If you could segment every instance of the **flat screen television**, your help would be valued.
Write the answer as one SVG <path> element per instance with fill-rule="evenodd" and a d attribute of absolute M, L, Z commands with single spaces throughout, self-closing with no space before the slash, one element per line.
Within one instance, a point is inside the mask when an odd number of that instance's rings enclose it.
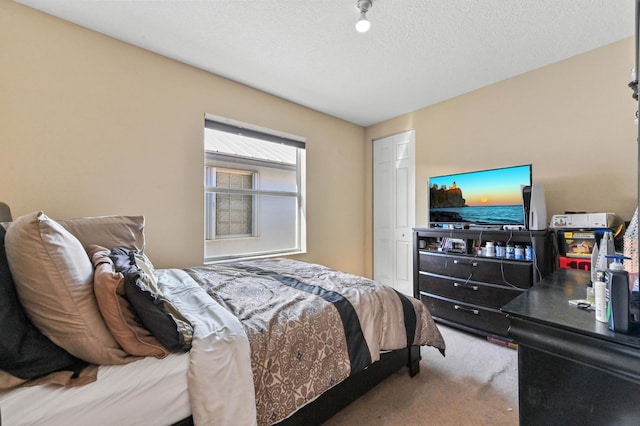
<path fill-rule="evenodd" d="M 441 176 L 434 176 L 429 178 L 429 222 L 432 227 L 442 227 L 446 228 L 455 227 L 484 226 L 497 228 L 507 225 L 525 225 L 522 192 L 522 186 L 532 186 L 532 166 L 529 164 L 492 169 L 467 172 Z"/>

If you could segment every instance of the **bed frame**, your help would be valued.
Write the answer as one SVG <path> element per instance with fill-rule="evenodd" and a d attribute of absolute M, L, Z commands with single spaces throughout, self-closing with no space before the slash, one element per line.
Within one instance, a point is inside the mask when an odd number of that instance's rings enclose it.
<path fill-rule="evenodd" d="M 374 387 L 379 383 L 405 366 L 409 368 L 409 376 L 413 377 L 419 373 L 419 363 L 421 358 L 419 346 L 411 346 L 406 348 L 381 354 L 380 360 L 371 365 L 361 372 L 346 379 L 321 395 L 317 399 L 303 407 L 291 416 L 276 424 L 280 426 L 319 425 L 327 420 L 351 403 Z M 193 421 L 191 417 L 175 424 L 174 426 L 193 426 Z"/>

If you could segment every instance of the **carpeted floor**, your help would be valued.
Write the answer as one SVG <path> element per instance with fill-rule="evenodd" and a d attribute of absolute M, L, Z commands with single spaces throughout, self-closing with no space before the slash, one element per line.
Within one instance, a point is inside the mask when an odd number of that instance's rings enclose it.
<path fill-rule="evenodd" d="M 438 325 L 447 344 L 446 357 L 442 357 L 436 349 L 429 347 L 422 347 L 421 372 L 411 379 L 405 367 L 327 421 L 324 426 L 342 426 L 358 424 L 371 426 L 392 425 L 476 425 L 506 426 L 518 425 L 517 350 L 489 342 L 484 338 L 442 325 Z"/>

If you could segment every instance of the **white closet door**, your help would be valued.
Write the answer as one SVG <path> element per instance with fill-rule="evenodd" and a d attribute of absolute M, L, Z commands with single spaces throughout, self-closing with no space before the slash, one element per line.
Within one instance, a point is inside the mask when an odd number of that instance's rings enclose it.
<path fill-rule="evenodd" d="M 373 216 L 373 275 L 374 279 L 386 285 L 393 286 L 394 268 L 393 233 L 393 217 L 394 209 L 391 201 L 393 197 L 392 137 L 374 140 L 373 158 L 374 162 L 373 171 L 373 203 L 374 207 Z"/>
<path fill-rule="evenodd" d="M 415 134 L 413 130 L 374 141 L 373 156 L 373 191 L 374 209 L 373 213 L 374 243 L 374 279 L 386 284 L 407 295 L 413 295 L 412 229 L 415 225 Z"/>

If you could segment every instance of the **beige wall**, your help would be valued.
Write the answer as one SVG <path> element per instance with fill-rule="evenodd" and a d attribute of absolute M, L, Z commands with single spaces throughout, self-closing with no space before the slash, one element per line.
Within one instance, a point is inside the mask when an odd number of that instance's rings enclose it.
<path fill-rule="evenodd" d="M 0 199 L 11 206 L 15 217 L 38 209 L 55 218 L 113 214 L 145 214 L 147 222 L 148 253 L 159 267 L 198 265 L 203 257 L 202 125 L 205 112 L 307 137 L 308 254 L 299 257 L 358 274 L 371 275 L 372 140 L 409 129 L 416 129 L 417 181 L 417 226 L 426 226 L 426 181 L 432 175 L 527 163 L 532 163 L 535 182 L 545 185 L 549 214 L 570 210 L 613 211 L 628 221 L 635 209 L 637 188 L 637 145 L 633 115 L 636 109 L 628 86 L 634 51 L 631 38 L 365 129 L 162 57 L 5 0 L 0 0 Z"/>
<path fill-rule="evenodd" d="M 0 198 L 10 205 L 15 217 L 39 209 L 54 218 L 119 214 L 146 215 L 147 252 L 158 267 L 187 266 L 203 263 L 203 121 L 205 112 L 307 137 L 307 194 L 308 254 L 299 257 L 358 274 L 364 273 L 364 167 L 364 128 L 328 116 L 90 31 L 6 0 L 0 0 Z"/>
<path fill-rule="evenodd" d="M 575 57 L 370 127 L 366 130 L 366 204 L 372 206 L 372 140 L 410 129 L 416 130 L 416 226 L 427 226 L 427 182 L 428 176 L 521 164 L 532 163 L 534 182 L 545 186 L 548 215 L 569 211 L 614 212 L 622 219 L 630 220 L 637 204 L 637 126 L 632 122 L 637 106 L 627 85 L 631 78 L 630 70 L 634 62 L 634 40 L 630 38 Z M 372 272 L 371 257 L 372 248 L 371 231 L 367 233 L 367 274 Z M 366 207 L 366 228 L 371 230 L 371 207 Z"/>

